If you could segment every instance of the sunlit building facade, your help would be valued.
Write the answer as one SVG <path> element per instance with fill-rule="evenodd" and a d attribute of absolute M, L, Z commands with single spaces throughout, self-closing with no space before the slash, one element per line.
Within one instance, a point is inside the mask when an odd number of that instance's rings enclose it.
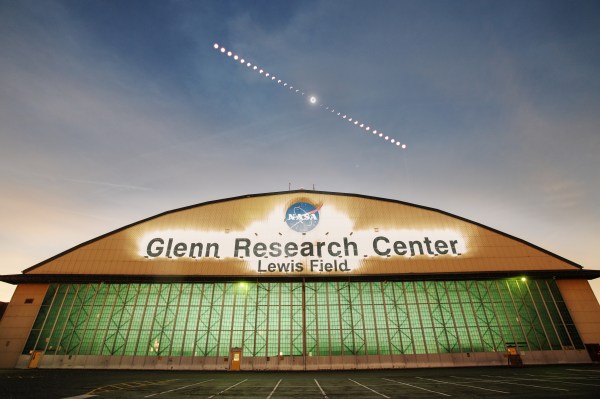
<path fill-rule="evenodd" d="M 226 199 L 166 212 L 115 231 L 72 248 L 17 275 L 2 276 L 3 281 L 19 284 L 0 326 L 0 367 L 112 368 L 228 370 L 310 370 L 495 365 L 507 364 L 508 354 L 516 354 L 524 364 L 542 364 L 591 362 L 600 347 L 600 308 L 587 281 L 600 275 L 529 243 L 477 223 L 438 210 L 391 200 L 357 195 L 309 191 L 291 191 Z"/>

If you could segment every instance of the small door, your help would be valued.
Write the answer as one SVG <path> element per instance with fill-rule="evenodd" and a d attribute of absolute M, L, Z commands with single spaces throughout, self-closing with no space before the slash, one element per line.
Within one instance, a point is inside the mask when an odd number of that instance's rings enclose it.
<path fill-rule="evenodd" d="M 34 351 L 31 356 L 28 368 L 38 368 L 39 361 L 41 360 L 43 353 L 43 351 Z"/>
<path fill-rule="evenodd" d="M 241 349 L 235 348 L 233 350 L 232 348 L 231 360 L 230 371 L 240 371 L 241 359 Z"/>

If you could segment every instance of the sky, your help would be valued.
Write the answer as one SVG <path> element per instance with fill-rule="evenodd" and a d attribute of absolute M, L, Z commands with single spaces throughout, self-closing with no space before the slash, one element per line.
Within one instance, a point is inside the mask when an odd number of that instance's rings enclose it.
<path fill-rule="evenodd" d="M 229 1 L 92 1 L 0 0 L 0 274 L 15 274 L 69 248 L 123 226 L 172 209 L 235 196 L 303 188 L 383 197 L 439 209 L 513 235 L 590 269 L 600 269 L 600 184 L 600 3 L 596 1 L 387 1 L 383 0 Z M 404 150 L 307 101 L 308 95 L 408 145 Z M 213 49 L 216 42 L 306 93 L 300 96 Z M 0 282 L 0 301 L 9 301 L 15 286 Z M 600 281 L 591 282 L 599 297 Z"/>

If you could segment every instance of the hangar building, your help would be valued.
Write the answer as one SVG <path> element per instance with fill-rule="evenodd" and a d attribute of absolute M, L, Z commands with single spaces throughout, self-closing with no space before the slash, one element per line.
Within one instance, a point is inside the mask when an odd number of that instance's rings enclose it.
<path fill-rule="evenodd" d="M 0 325 L 0 367 L 238 370 L 305 370 L 504 365 L 511 359 L 526 364 L 576 363 L 593 361 L 600 348 L 600 307 L 587 281 L 599 277 L 600 271 L 582 269 L 579 265 L 518 238 L 446 212 L 403 202 L 361 195 L 299 190 L 245 196 L 214 201 L 162 213 L 90 240 L 27 269 L 22 274 L 0 276 L 0 280 L 18 285 Z"/>

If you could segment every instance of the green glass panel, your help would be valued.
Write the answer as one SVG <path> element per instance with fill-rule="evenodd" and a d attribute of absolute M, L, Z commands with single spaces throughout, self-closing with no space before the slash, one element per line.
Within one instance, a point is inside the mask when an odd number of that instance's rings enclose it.
<path fill-rule="evenodd" d="M 302 355 L 305 347 L 307 356 L 443 353 L 503 350 L 508 344 L 531 350 L 584 348 L 555 281 L 507 279 L 473 281 L 359 282 L 259 283 L 243 282 L 218 283 L 112 284 L 50 285 L 23 350 L 26 354 L 35 347 L 45 349 L 47 354 L 157 355 L 184 356 L 228 356 L 231 346 L 242 347 L 246 356 Z"/>

